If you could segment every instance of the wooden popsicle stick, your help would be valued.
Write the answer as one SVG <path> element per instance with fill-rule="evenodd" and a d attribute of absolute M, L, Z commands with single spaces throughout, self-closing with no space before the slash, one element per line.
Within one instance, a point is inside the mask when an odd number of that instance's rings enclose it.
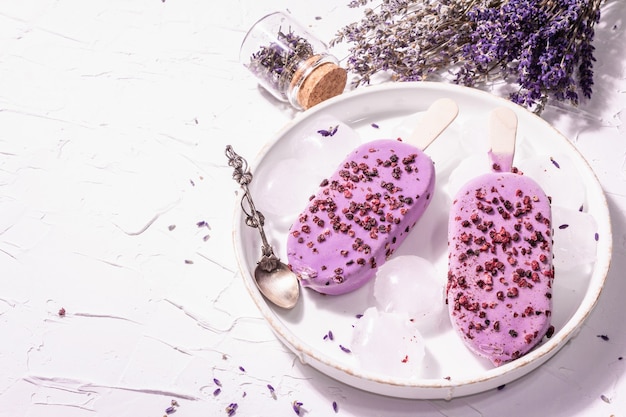
<path fill-rule="evenodd" d="M 489 141 L 491 148 L 489 152 L 489 156 L 492 163 L 492 170 L 498 172 L 509 172 L 512 170 L 516 139 L 518 119 L 514 111 L 505 107 L 500 107 L 493 110 L 489 115 L 488 130 Z"/>
<path fill-rule="evenodd" d="M 422 150 L 426 149 L 450 124 L 454 120 L 458 114 L 458 106 L 454 100 L 447 98 L 435 100 L 422 116 L 418 124 L 406 142 Z"/>

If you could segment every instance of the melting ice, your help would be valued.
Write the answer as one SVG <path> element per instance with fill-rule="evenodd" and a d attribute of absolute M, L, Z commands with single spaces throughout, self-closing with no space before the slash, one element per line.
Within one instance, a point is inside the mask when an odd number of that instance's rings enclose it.
<path fill-rule="evenodd" d="M 369 307 L 355 325 L 351 348 L 361 367 L 365 371 L 381 374 L 386 376 L 398 378 L 414 378 L 419 376 L 420 371 L 425 354 L 424 338 L 419 331 L 417 325 L 411 320 L 407 314 L 391 313 L 379 311 L 376 307 Z"/>
<path fill-rule="evenodd" d="M 263 169 L 255 173 L 255 204 L 266 216 L 270 215 L 278 227 L 288 228 L 297 215 L 306 204 L 310 196 L 316 193 L 321 180 L 331 175 L 348 153 L 359 145 L 361 140 L 357 132 L 346 124 L 332 117 L 322 115 L 296 129 L 281 140 L 279 150 L 283 155 L 276 154 L 270 155 L 263 165 Z M 323 136 L 318 130 L 335 131 L 333 135 Z"/>
<path fill-rule="evenodd" d="M 402 255 L 391 259 L 380 267 L 375 278 L 374 287 L 374 297 L 376 301 L 376 307 L 383 312 L 407 314 L 423 331 L 433 326 L 440 323 L 444 305 L 444 282 L 431 262 L 418 256 Z"/>

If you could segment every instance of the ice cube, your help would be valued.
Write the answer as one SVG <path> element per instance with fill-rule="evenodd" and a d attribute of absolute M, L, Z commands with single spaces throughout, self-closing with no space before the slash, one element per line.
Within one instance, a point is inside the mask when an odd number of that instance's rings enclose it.
<path fill-rule="evenodd" d="M 572 270 L 595 261 L 596 257 L 597 242 L 596 240 L 597 224 L 592 215 L 588 213 L 557 206 L 552 206 L 552 212 L 554 235 L 554 263 L 555 269 L 562 270 Z"/>
<path fill-rule="evenodd" d="M 552 205 L 564 207 L 574 210 L 578 210 L 586 202 L 586 196 L 585 185 L 580 179 L 580 174 L 572 161 L 567 155 L 561 154 L 555 154 L 551 156 L 544 155 L 531 157 L 520 161 L 519 168 L 527 175 L 539 183 L 544 191 L 551 199 Z"/>
<path fill-rule="evenodd" d="M 419 123 L 423 116 L 424 112 L 417 112 L 403 118 L 399 123 L 392 128 L 392 136 L 398 138 L 406 138 L 410 137 Z"/>
<path fill-rule="evenodd" d="M 450 175 L 445 190 L 450 197 L 454 198 L 459 190 L 470 180 L 478 176 L 492 172 L 491 169 L 491 163 L 487 153 L 470 156 L 462 160 L 454 170 L 453 169 Z"/>
<path fill-rule="evenodd" d="M 487 137 L 487 131 L 485 127 L 488 125 L 488 113 L 481 114 L 483 115 L 470 118 L 462 123 L 461 134 L 462 139 L 460 143 L 460 147 L 459 151 L 470 155 L 477 154 L 486 155 L 489 150 L 489 141 Z M 490 164 L 485 166 L 489 168 Z"/>
<path fill-rule="evenodd" d="M 305 165 L 303 166 L 297 158 L 287 158 L 270 165 L 266 165 L 263 169 L 254 174 L 254 191 L 253 195 L 256 208 L 267 217 L 271 217 L 278 227 L 287 228 L 292 223 L 301 207 L 305 205 L 313 191 L 310 187 L 303 187 L 302 183 L 308 179 L 314 173 Z"/>
<path fill-rule="evenodd" d="M 316 184 L 322 179 L 334 172 L 338 165 L 351 151 L 362 143 L 360 135 L 347 124 L 335 118 L 325 115 L 321 115 L 305 124 L 300 131 L 296 131 L 290 139 L 290 152 L 298 159 L 300 166 L 316 173 Z M 315 190 L 309 190 L 310 194 Z"/>
<path fill-rule="evenodd" d="M 361 318 L 355 324 L 351 347 L 353 353 L 364 371 L 380 374 L 391 377 L 408 379 L 415 378 L 419 376 L 425 354 L 425 348 L 424 339 L 414 322 L 405 314 L 383 312 L 374 307 L 370 307 L 366 310 Z"/>
<path fill-rule="evenodd" d="M 274 224 L 282 230 L 289 228 L 302 207 L 306 205 L 309 197 L 315 194 L 321 181 L 333 172 L 348 153 L 359 145 L 361 140 L 359 134 L 348 125 L 333 117 L 322 115 L 300 126 L 283 139 L 276 151 L 254 174 L 253 182 L 255 205 L 266 217 L 271 217 Z"/>
<path fill-rule="evenodd" d="M 380 267 L 375 278 L 374 291 L 375 304 L 382 312 L 403 314 L 407 314 L 422 331 L 427 330 L 440 323 L 445 304 L 444 291 L 445 287 L 444 280 L 438 276 L 438 272 L 432 263 L 425 259 L 414 255 L 402 255 L 391 259 Z"/>

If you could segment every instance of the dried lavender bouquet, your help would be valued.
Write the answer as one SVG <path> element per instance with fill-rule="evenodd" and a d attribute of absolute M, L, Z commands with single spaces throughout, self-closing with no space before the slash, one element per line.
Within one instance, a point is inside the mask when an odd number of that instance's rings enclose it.
<path fill-rule="evenodd" d="M 499 79 L 515 85 L 509 99 L 540 114 L 549 98 L 578 104 L 580 95 L 590 97 L 592 92 L 594 52 L 593 44 L 594 26 L 600 19 L 600 6 L 604 0 L 383 0 L 375 8 L 365 7 L 363 18 L 342 28 L 330 42 L 332 46 L 342 42 L 349 43 L 349 55 L 346 64 L 348 70 L 355 75 L 353 87 L 369 83 L 376 73 L 389 74 L 394 81 L 419 81 L 443 76 L 450 77 L 454 82 L 468 86 L 480 86 Z M 348 7 L 366 6 L 374 0 L 352 0 Z"/>

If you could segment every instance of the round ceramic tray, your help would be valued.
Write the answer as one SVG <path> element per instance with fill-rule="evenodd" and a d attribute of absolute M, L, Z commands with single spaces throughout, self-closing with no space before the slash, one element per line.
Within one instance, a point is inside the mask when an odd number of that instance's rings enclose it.
<path fill-rule="evenodd" d="M 496 107 L 505 106 L 515 111 L 519 121 L 515 165 L 536 180 L 553 199 L 554 250 L 556 275 L 553 290 L 553 335 L 523 357 L 496 368 L 483 358 L 477 357 L 468 350 L 453 330 L 446 313 L 435 328 L 424 332 L 426 352 L 420 371 L 410 377 L 371 371 L 349 350 L 358 316 L 374 304 L 371 283 L 347 295 L 325 296 L 304 288 L 298 305 L 292 311 L 278 308 L 267 302 L 255 286 L 252 272 L 260 256 L 260 239 L 257 231 L 246 226 L 241 208 L 237 205 L 234 226 L 234 245 L 245 284 L 258 308 L 279 339 L 296 354 L 301 361 L 346 384 L 371 392 L 395 397 L 420 399 L 451 398 L 486 391 L 515 380 L 542 365 L 575 335 L 596 304 L 604 283 L 611 257 L 611 233 L 608 207 L 600 184 L 587 163 L 571 143 L 544 120 L 508 101 L 478 90 L 438 83 L 393 83 L 359 89 L 327 101 L 299 115 L 273 138 L 250 166 L 255 178 L 250 186 L 257 206 L 266 217 L 266 231 L 277 255 L 286 261 L 286 238 L 290 224 L 304 207 L 322 179 L 330 174 L 347 153 L 358 144 L 375 139 L 394 138 L 406 134 L 419 116 L 434 100 L 444 97 L 456 100 L 460 115 L 426 151 L 435 163 L 437 179 L 435 197 L 426 213 L 394 256 L 413 254 L 429 260 L 439 273 L 443 288 L 447 274 L 447 226 L 451 196 L 464 180 L 488 171 L 487 165 L 480 171 L 488 147 L 485 135 L 488 113 Z M 580 215 L 580 234 L 572 229 Z"/>

